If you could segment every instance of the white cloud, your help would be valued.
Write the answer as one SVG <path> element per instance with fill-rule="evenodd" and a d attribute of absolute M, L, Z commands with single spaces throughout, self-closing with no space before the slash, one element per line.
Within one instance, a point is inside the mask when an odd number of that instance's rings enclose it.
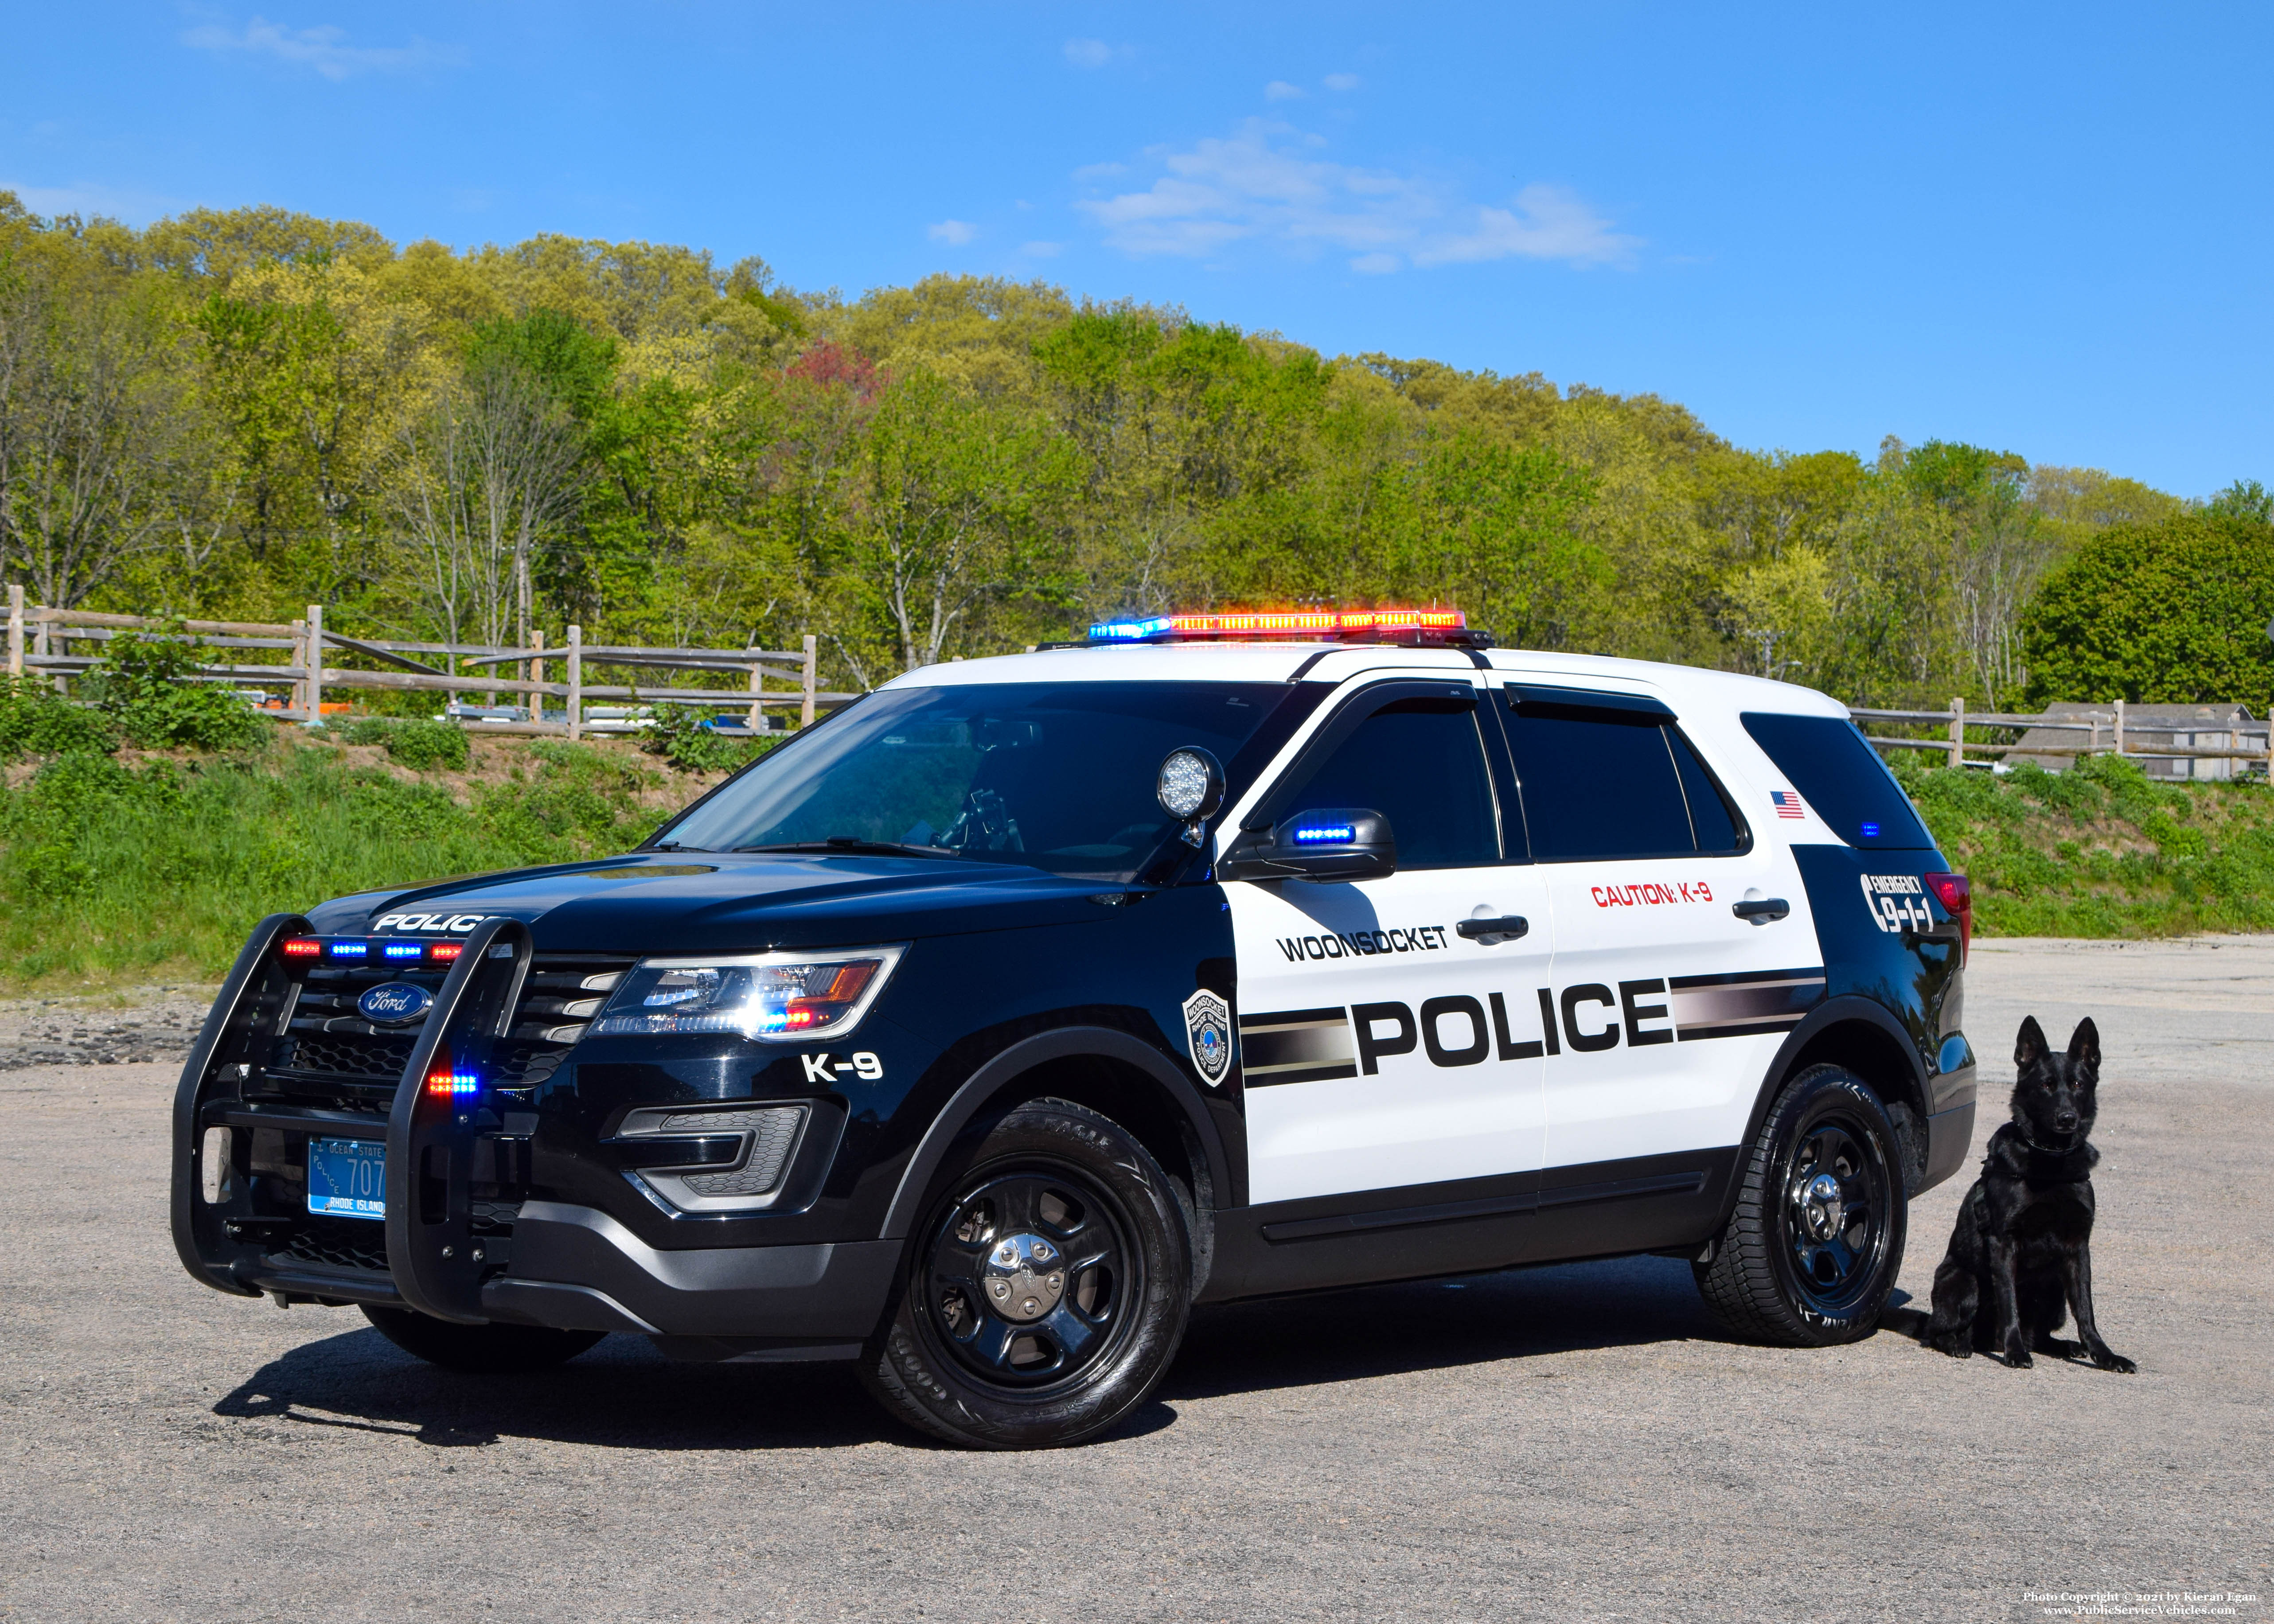
<path fill-rule="evenodd" d="M 1095 69 L 1105 66 L 1113 56 L 1112 49 L 1103 41 L 1093 39 L 1070 39 L 1065 43 L 1064 53 L 1069 62 L 1079 67 Z"/>
<path fill-rule="evenodd" d="M 1283 80 L 1273 80 L 1264 87 L 1264 94 L 1267 100 L 1276 102 L 1303 98 L 1305 94 L 1299 86 Z"/>
<path fill-rule="evenodd" d="M 1473 229 L 1465 233 L 1436 238 L 1416 247 L 1412 258 L 1420 266 L 1495 259 L 1512 256 L 1561 260 L 1576 265 L 1630 264 L 1641 239 L 1613 232 L 1610 224 L 1567 188 L 1536 183 L 1520 190 L 1511 208 L 1481 207 L 1475 211 Z"/>
<path fill-rule="evenodd" d="M 1063 252 L 1064 244 L 1051 241 L 1030 241 L 1021 244 L 1020 252 L 1022 255 L 1036 258 L 1054 258 Z"/>
<path fill-rule="evenodd" d="M 962 245 L 970 243 L 976 235 L 976 227 L 971 223 L 949 218 L 928 227 L 928 236 L 933 240 L 954 245 Z"/>
<path fill-rule="evenodd" d="M 1076 206 L 1097 223 L 1109 244 L 1133 254 L 1210 255 L 1244 240 L 1268 244 L 1302 258 L 1337 250 L 1352 253 L 1352 268 L 1370 274 L 1394 270 L 1404 260 L 1421 267 L 1525 257 L 1584 266 L 1630 264 L 1642 241 L 1616 232 L 1573 192 L 1544 184 L 1527 186 L 1505 207 L 1469 204 L 1432 177 L 1344 165 L 1313 154 L 1324 142 L 1285 124 L 1250 118 L 1228 137 L 1204 139 L 1185 150 L 1156 151 L 1161 173 L 1147 189 L 1082 200 Z"/>
<path fill-rule="evenodd" d="M 181 42 L 194 49 L 268 55 L 291 64 L 307 67 L 334 82 L 366 71 L 386 71 L 463 64 L 463 52 L 456 48 L 437 46 L 415 35 L 406 47 L 356 47 L 344 44 L 344 30 L 330 25 L 295 31 L 255 15 L 240 34 L 216 24 L 204 24 L 184 32 Z"/>
<path fill-rule="evenodd" d="M 1358 88 L 1360 83 L 1359 76 L 1346 71 L 1326 75 L 1322 82 L 1327 89 L 1337 92 L 1348 92 Z"/>

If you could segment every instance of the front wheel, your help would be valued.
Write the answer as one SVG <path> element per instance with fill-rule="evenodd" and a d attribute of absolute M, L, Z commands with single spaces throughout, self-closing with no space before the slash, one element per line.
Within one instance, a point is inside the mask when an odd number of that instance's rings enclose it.
<path fill-rule="evenodd" d="M 1907 1214 L 1900 1139 L 1884 1106 L 1870 1086 L 1839 1065 L 1813 1065 L 1786 1084 L 1750 1148 L 1738 1202 L 1707 1263 L 1692 1265 L 1699 1289 L 1717 1320 L 1740 1337 L 1778 1345 L 1819 1346 L 1856 1341 L 1872 1334 L 1901 1265 Z"/>
<path fill-rule="evenodd" d="M 1142 1145 L 1112 1121 L 1067 1101 L 1044 1100 L 1022 1103 L 961 1146 L 908 1248 L 891 1316 L 863 1357 L 863 1381 L 889 1412 L 963 1447 L 1015 1449 L 1071 1445 L 1108 1430 L 1147 1398 L 1175 1355 L 1188 1316 L 1191 1245 L 1171 1181 Z"/>
<path fill-rule="evenodd" d="M 495 1323 L 469 1325 L 441 1320 L 412 1310 L 365 1304 L 361 1311 L 380 1333 L 399 1348 L 427 1362 L 458 1372 L 476 1373 L 514 1373 L 548 1368 L 576 1357 L 600 1341 L 605 1333 Z"/>

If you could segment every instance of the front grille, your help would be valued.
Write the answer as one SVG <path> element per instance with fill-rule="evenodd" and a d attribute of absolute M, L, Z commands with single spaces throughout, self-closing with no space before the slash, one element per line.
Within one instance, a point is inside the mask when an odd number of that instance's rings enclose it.
<path fill-rule="evenodd" d="M 264 1070 L 290 1095 L 369 1097 L 376 1089 L 393 1094 L 418 1042 L 422 1023 L 382 1029 L 360 1018 L 356 1001 L 365 990 L 390 981 L 411 981 L 438 992 L 444 975 L 438 970 L 412 971 L 380 964 L 359 966 L 321 964 L 310 968 L 290 1020 Z M 538 954 L 533 960 L 508 1033 L 495 1042 L 486 1066 L 490 1086 L 508 1094 L 530 1091 L 550 1079 L 621 977 L 636 961 L 626 957 L 591 954 Z"/>
<path fill-rule="evenodd" d="M 385 1274 L 388 1271 L 384 1224 L 369 1220 L 326 1222 L 311 1220 L 289 1231 L 269 1252 L 272 1258 L 335 1268 L 362 1270 Z"/>

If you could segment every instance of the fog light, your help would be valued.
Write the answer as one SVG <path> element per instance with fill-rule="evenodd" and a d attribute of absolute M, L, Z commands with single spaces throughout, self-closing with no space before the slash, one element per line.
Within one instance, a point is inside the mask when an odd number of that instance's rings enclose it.
<path fill-rule="evenodd" d="M 231 1130 L 224 1125 L 206 1129 L 200 1148 L 200 1183 L 203 1199 L 208 1205 L 219 1204 L 230 1194 L 231 1162 Z"/>

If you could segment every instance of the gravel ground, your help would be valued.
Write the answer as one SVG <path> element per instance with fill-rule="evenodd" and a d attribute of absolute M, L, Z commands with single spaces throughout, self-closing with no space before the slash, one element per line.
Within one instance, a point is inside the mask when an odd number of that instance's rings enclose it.
<path fill-rule="evenodd" d="M 200 1028 L 215 989 L 162 986 L 94 998 L 0 999 L 0 1073 L 36 1067 L 104 1065 L 156 1061 L 178 1066 Z"/>
<path fill-rule="evenodd" d="M 2104 1330 L 2142 1369 L 2129 1379 L 2044 1360 L 2030 1372 L 1939 1357 L 1893 1331 L 1844 1350 L 1789 1352 L 1728 1343 L 1707 1323 L 1682 1263 L 1637 1259 L 1232 1307 L 1202 1313 L 1157 1401 L 1105 1443 L 1040 1456 L 972 1455 L 927 1446 L 882 1419 L 842 1369 L 673 1366 L 625 1337 L 538 1379 L 452 1378 L 395 1353 L 350 1310 L 276 1310 L 195 1287 L 173 1259 L 162 1214 L 168 1065 L 27 1065 L 0 1074 L 10 1131 L 0 1145 L 0 1619 L 1077 1620 L 2044 1617 L 2037 1593 L 2243 1593 L 2233 1616 L 2263 1617 L 2273 1541 L 2267 1351 L 2274 1215 L 2258 1166 L 2274 1129 L 2274 938 L 2145 945 L 1986 943 L 1976 947 L 1969 1024 L 1997 1082 L 2019 1016 L 2035 1011 L 2058 1041 L 2088 1011 L 2106 1040 L 2097 1273 Z M 1920 1199 L 1901 1285 L 1922 1299 L 1965 1180 Z M 0 1043 L 88 1050 L 66 1012 L 27 1015 Z"/>

